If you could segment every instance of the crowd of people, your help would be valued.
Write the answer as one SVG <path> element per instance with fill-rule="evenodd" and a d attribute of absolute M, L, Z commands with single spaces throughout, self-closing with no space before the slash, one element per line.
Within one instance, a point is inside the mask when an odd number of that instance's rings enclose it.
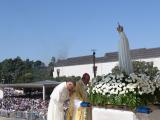
<path fill-rule="evenodd" d="M 0 99 L 0 110 L 5 110 L 9 112 L 20 111 L 32 112 L 33 111 L 38 113 L 43 114 L 47 113 L 48 104 L 48 100 L 44 101 L 40 98 L 33 98 L 35 99 L 31 98 L 23 97 L 18 97 L 18 95 L 22 95 L 23 93 L 23 92 L 19 90 L 19 91 L 16 90 L 12 88 L 4 88 L 3 93 L 4 91 L 3 95 L 4 94 L 2 99 Z"/>
<path fill-rule="evenodd" d="M 38 111 L 42 109 L 47 109 L 48 103 L 48 101 L 44 101 L 41 99 L 37 99 L 23 98 L 9 97 L 5 97 L 7 98 L 0 99 L 0 109 L 2 109 L 12 111 L 32 111 L 30 110 L 34 111 Z"/>

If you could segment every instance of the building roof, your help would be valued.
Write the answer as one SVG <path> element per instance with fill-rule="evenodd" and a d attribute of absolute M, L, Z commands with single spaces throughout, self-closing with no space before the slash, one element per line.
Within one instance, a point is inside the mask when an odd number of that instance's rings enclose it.
<path fill-rule="evenodd" d="M 92 63 L 92 59 L 93 59 L 92 55 L 89 55 L 87 56 L 75 57 L 62 60 L 58 60 L 55 65 L 56 66 L 62 66 L 75 65 L 84 64 L 88 64 Z"/>
<path fill-rule="evenodd" d="M 145 48 L 135 49 L 130 50 L 131 52 L 131 59 L 140 59 L 153 58 L 160 57 L 160 47 L 156 48 L 147 48 L 149 49 Z M 79 65 L 88 64 L 92 64 L 93 62 L 93 56 L 91 55 L 87 55 L 89 56 L 85 56 L 75 57 L 69 58 L 62 60 L 58 60 L 55 65 L 55 67 L 66 66 Z M 112 62 L 117 61 L 118 61 L 118 52 L 109 52 L 111 53 L 107 53 L 102 57 L 97 57 L 96 59 L 96 63 Z"/>
<path fill-rule="evenodd" d="M 10 84 L 0 84 L 0 88 L 8 87 L 19 88 L 42 88 L 43 86 L 48 87 L 54 87 L 60 83 L 60 82 L 48 80 L 43 80 L 45 81 L 41 81 L 29 83 L 24 83 Z"/>

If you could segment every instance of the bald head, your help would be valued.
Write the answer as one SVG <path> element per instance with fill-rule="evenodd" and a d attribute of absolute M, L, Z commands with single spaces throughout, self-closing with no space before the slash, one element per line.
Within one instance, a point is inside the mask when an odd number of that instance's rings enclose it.
<path fill-rule="evenodd" d="M 87 85 L 88 84 L 90 79 L 90 75 L 88 73 L 84 73 L 82 77 L 82 80 L 85 85 Z"/>

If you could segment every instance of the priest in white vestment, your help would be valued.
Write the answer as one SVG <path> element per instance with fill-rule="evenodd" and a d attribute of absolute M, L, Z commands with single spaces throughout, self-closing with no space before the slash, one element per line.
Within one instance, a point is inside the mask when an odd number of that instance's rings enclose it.
<path fill-rule="evenodd" d="M 47 120 L 64 120 L 64 109 L 63 105 L 66 100 L 70 98 L 69 97 L 72 92 L 74 88 L 75 84 L 73 81 L 66 81 L 68 82 L 63 82 L 54 88 L 54 89 L 50 97 L 50 103 L 49 101 L 48 111 Z"/>

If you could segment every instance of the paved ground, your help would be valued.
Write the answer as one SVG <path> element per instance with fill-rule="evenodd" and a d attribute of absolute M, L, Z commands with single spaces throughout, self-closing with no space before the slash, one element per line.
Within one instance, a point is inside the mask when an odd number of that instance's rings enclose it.
<path fill-rule="evenodd" d="M 24 119 L 12 118 L 8 118 L 0 117 L 0 120 L 24 120 Z"/>
<path fill-rule="evenodd" d="M 1 117 L 0 116 L 0 120 L 12 120 L 12 119 Z"/>

